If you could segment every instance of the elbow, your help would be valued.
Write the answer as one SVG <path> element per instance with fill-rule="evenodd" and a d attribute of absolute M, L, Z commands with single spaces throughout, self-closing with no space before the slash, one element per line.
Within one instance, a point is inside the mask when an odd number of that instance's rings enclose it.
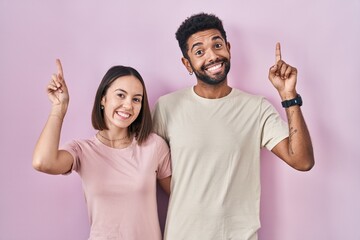
<path fill-rule="evenodd" d="M 36 170 L 40 172 L 49 173 L 50 171 L 50 167 L 47 163 L 46 165 L 46 161 L 44 161 L 44 159 L 34 157 L 32 163 L 32 167 Z"/>
<path fill-rule="evenodd" d="M 44 166 L 43 162 L 39 159 L 37 159 L 33 158 L 32 165 L 33 168 L 38 171 L 43 172 Z"/>
<path fill-rule="evenodd" d="M 298 168 L 295 168 L 298 170 L 304 172 L 310 171 L 314 166 L 314 164 L 307 164 L 309 165 L 305 165 Z"/>
<path fill-rule="evenodd" d="M 310 171 L 314 166 L 315 164 L 314 158 L 312 157 L 310 158 L 309 158 L 301 162 L 303 163 L 300 164 L 295 166 L 294 168 L 297 170 L 304 172 Z"/>

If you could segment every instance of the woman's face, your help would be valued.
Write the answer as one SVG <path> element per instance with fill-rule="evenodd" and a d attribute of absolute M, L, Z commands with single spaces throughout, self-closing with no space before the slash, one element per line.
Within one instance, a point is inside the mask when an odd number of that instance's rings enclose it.
<path fill-rule="evenodd" d="M 124 76 L 118 78 L 111 84 L 101 102 L 104 107 L 104 120 L 106 125 L 109 129 L 122 128 L 127 128 L 135 121 L 139 114 L 142 106 L 143 91 L 143 87 L 140 81 L 136 77 L 132 76 Z"/>

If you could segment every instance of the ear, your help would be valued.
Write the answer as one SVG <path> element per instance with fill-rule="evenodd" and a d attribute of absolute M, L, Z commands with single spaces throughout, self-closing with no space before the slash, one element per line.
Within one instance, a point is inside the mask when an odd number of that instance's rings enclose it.
<path fill-rule="evenodd" d="M 104 95 L 101 100 L 101 105 L 105 105 L 106 100 Z"/>
<path fill-rule="evenodd" d="M 193 73 L 193 70 L 191 66 L 190 62 L 187 58 L 183 57 L 182 56 L 182 60 L 181 58 L 183 64 L 186 68 L 189 73 Z"/>
<path fill-rule="evenodd" d="M 226 43 L 229 54 L 230 59 L 231 57 L 231 50 L 230 52 L 231 47 L 230 42 L 228 42 Z"/>

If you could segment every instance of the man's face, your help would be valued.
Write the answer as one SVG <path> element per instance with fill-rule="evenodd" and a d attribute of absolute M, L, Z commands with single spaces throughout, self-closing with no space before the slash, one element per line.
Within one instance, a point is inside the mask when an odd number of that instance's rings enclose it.
<path fill-rule="evenodd" d="M 230 46 L 222 37 L 219 31 L 215 29 L 208 29 L 210 30 L 201 31 L 194 34 L 190 36 L 187 42 L 188 44 L 188 52 L 189 59 L 183 58 L 183 62 L 189 72 L 194 72 L 198 80 L 210 85 L 216 85 L 226 80 L 227 79 L 227 75 L 230 69 Z"/>

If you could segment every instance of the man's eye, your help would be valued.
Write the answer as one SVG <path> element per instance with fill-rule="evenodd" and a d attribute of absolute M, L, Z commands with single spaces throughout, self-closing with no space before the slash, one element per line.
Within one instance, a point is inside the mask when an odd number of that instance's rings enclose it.
<path fill-rule="evenodd" d="M 203 51 L 201 50 L 197 50 L 195 53 L 195 55 L 202 55 Z"/>
<path fill-rule="evenodd" d="M 221 43 L 217 43 L 216 45 L 215 43 L 215 48 L 218 49 L 222 47 L 222 44 Z"/>

